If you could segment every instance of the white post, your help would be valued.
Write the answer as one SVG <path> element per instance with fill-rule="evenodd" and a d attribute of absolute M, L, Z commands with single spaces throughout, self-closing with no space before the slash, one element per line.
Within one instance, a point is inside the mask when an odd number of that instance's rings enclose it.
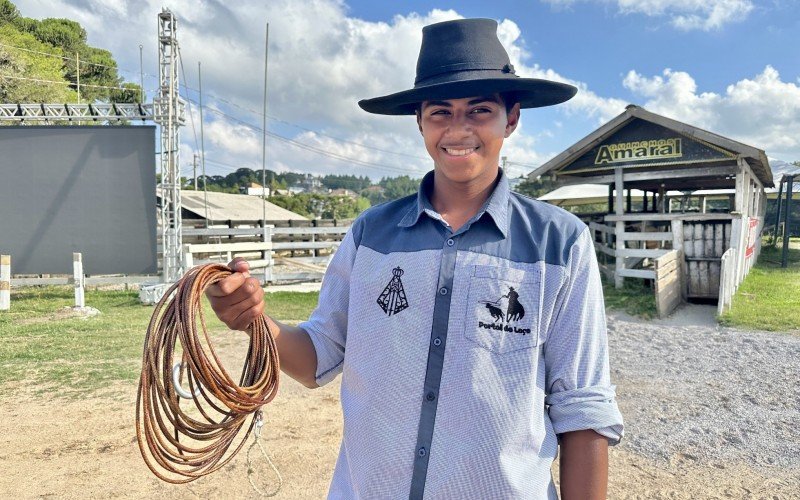
<path fill-rule="evenodd" d="M 0 255 L 0 310 L 10 310 L 10 267 L 11 259 L 10 255 Z"/>
<path fill-rule="evenodd" d="M 264 267 L 264 281 L 265 285 L 273 281 L 274 279 L 274 262 L 272 256 L 271 244 L 268 249 L 264 251 L 264 259 L 267 261 Z M 271 243 L 272 239 L 272 231 L 274 227 L 273 225 L 264 225 L 263 230 L 263 241 L 266 243 Z"/>
<path fill-rule="evenodd" d="M 73 276 L 75 291 L 75 307 L 79 307 L 81 308 L 85 307 L 84 292 L 84 279 L 85 281 L 82 262 L 82 253 L 73 253 Z"/>
<path fill-rule="evenodd" d="M 624 283 L 624 278 L 620 275 L 621 271 L 625 269 L 625 258 L 622 254 L 621 250 L 625 249 L 625 242 L 624 238 L 625 228 L 625 221 L 617 221 L 615 227 L 615 235 L 616 239 L 615 248 L 615 275 L 614 273 L 615 288 L 619 289 L 623 287 Z M 622 167 L 615 167 L 615 188 L 616 192 L 615 205 L 615 215 L 620 216 L 624 214 L 624 203 L 623 191 L 624 187 Z"/>

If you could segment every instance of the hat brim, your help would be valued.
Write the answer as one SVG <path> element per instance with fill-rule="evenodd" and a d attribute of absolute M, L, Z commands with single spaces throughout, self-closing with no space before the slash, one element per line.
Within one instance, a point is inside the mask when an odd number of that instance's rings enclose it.
<path fill-rule="evenodd" d="M 412 89 L 384 96 L 358 101 L 359 106 L 368 113 L 387 115 L 413 115 L 421 102 L 429 100 L 441 100 L 490 95 L 497 93 L 512 93 L 522 108 L 532 108 L 550 106 L 564 102 L 572 98 L 577 93 L 577 88 L 568 84 L 539 79 L 511 77 L 499 77 L 445 82 L 416 87 Z"/>

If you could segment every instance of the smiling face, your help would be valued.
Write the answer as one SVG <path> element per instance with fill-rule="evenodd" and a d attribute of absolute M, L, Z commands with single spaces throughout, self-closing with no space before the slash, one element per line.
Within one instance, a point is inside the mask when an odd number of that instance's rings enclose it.
<path fill-rule="evenodd" d="M 514 104 L 508 112 L 502 99 L 499 95 L 457 99 L 424 101 L 417 116 L 419 128 L 423 136 L 426 148 L 434 162 L 436 174 L 451 182 L 458 184 L 473 184 L 484 188 L 496 180 L 502 143 L 516 128 L 519 118 L 519 104 Z"/>

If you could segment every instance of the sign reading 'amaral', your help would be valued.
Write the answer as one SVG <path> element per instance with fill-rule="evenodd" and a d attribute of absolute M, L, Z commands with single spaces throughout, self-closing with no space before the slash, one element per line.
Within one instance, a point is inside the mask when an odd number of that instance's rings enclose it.
<path fill-rule="evenodd" d="M 681 138 L 669 138 L 671 139 L 647 140 L 605 145 L 600 146 L 600 148 L 595 159 L 595 165 L 601 165 L 611 163 L 628 162 L 632 160 L 643 161 L 670 158 L 682 158 Z"/>
<path fill-rule="evenodd" d="M 735 158 L 735 154 L 720 148 L 680 134 L 676 131 L 660 125 L 640 119 L 636 119 L 604 138 L 601 142 L 574 161 L 559 169 L 558 173 L 567 174 L 584 173 L 590 175 L 594 173 L 603 174 L 616 167 L 621 166 L 628 168 L 705 163 Z"/>

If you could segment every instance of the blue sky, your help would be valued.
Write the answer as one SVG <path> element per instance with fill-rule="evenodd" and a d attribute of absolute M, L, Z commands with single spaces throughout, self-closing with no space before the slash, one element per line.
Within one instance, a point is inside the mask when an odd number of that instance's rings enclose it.
<path fill-rule="evenodd" d="M 320 0 L 245 0 L 227 5 L 219 0 L 176 0 L 168 5 L 179 18 L 178 33 L 190 99 L 197 101 L 197 61 L 202 61 L 207 172 L 222 175 L 240 166 L 261 168 L 261 110 L 264 23 L 270 21 L 269 132 L 282 136 L 268 138 L 268 168 L 316 173 L 353 173 L 378 178 L 406 173 L 417 178 L 431 167 L 412 118 L 371 117 L 356 106 L 356 100 L 406 89 L 412 85 L 422 25 L 459 17 L 491 17 L 500 23 L 499 34 L 521 76 L 552 78 L 578 85 L 579 95 L 564 106 L 523 112 L 523 125 L 507 144 L 505 153 L 514 164 L 511 175 L 525 174 L 623 111 L 626 103 L 636 103 L 648 109 L 765 149 L 770 157 L 788 161 L 800 160 L 800 55 L 795 38 L 800 31 L 800 2 L 793 0 L 580 0 L 410 1 L 400 2 Z M 91 43 L 111 50 L 127 78 L 138 82 L 139 43 L 145 46 L 145 88 L 156 88 L 156 15 L 163 3 L 153 0 L 17 0 L 21 14 L 33 17 L 68 17 L 83 23 Z M 199 143 L 193 138 L 199 131 L 198 108 L 194 104 L 195 133 L 189 124 L 181 131 L 184 174 Z"/>

